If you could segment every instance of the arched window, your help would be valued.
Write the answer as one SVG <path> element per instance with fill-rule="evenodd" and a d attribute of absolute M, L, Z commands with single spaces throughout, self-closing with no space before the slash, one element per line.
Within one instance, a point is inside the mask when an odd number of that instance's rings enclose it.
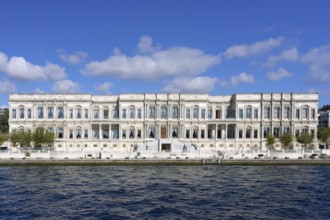
<path fill-rule="evenodd" d="M 302 117 L 303 119 L 307 119 L 309 114 L 309 108 L 306 104 L 306 106 L 303 106 L 302 109 Z"/>
<path fill-rule="evenodd" d="M 22 106 L 19 106 L 19 117 L 20 119 L 24 119 L 24 106 L 20 105 Z"/>
<path fill-rule="evenodd" d="M 82 117 L 82 113 L 81 106 L 76 106 L 76 117 L 77 119 L 81 119 Z"/>
<path fill-rule="evenodd" d="M 244 118 L 248 119 L 252 119 L 252 106 L 247 106 L 245 110 L 246 114 L 246 117 Z"/>
<path fill-rule="evenodd" d="M 195 126 L 193 129 L 193 138 L 198 138 L 198 127 Z"/>
<path fill-rule="evenodd" d="M 130 119 L 134 119 L 135 117 L 135 107 L 133 106 L 132 105 L 129 109 L 129 117 Z"/>
<path fill-rule="evenodd" d="M 199 115 L 199 107 L 198 106 L 194 106 L 193 111 L 193 117 L 194 119 L 198 119 Z"/>
<path fill-rule="evenodd" d="M 135 130 L 134 127 L 130 127 L 129 134 L 129 138 L 132 139 L 133 139 L 135 134 Z"/>

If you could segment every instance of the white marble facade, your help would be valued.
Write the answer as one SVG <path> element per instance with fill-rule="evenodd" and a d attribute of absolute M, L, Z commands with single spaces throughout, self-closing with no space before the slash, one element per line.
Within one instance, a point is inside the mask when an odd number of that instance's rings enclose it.
<path fill-rule="evenodd" d="M 103 149 L 126 148 L 158 142 L 161 146 L 158 150 L 170 150 L 174 143 L 190 144 L 206 149 L 214 150 L 261 149 L 265 149 L 265 137 L 269 132 L 278 137 L 284 132 L 290 131 L 295 137 L 304 130 L 316 136 L 318 121 L 318 105 L 319 99 L 318 94 L 272 93 L 272 94 L 255 93 L 253 94 L 236 94 L 229 96 L 213 96 L 205 94 L 131 94 L 109 95 L 104 96 L 85 94 L 13 94 L 9 95 L 10 133 L 14 130 L 32 130 L 38 127 L 43 127 L 55 133 L 56 137 L 54 147 L 58 150 L 94 148 Z M 299 148 L 300 144 L 294 143 L 294 148 Z M 276 142 L 275 147 L 280 148 L 280 144 Z"/>

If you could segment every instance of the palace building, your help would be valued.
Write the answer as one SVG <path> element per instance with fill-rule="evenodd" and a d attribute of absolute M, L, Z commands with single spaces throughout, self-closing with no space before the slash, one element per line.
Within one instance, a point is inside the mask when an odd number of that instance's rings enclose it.
<path fill-rule="evenodd" d="M 9 99 L 9 116 L 10 132 L 22 130 L 31 131 L 38 127 L 43 127 L 49 131 L 55 133 L 55 140 L 54 147 L 58 150 L 97 148 L 103 149 L 124 148 L 139 146 L 157 145 L 157 151 L 171 151 L 174 147 L 194 146 L 199 148 L 221 150 L 254 149 L 266 149 L 265 140 L 267 134 L 271 134 L 278 138 L 283 132 L 291 132 L 295 138 L 302 132 L 307 132 L 316 137 L 318 122 L 318 109 L 319 99 L 318 94 L 274 93 L 267 94 L 263 93 L 255 93 L 253 94 L 236 94 L 227 96 L 200 94 L 131 94 L 109 95 L 73 94 L 10 94 Z M 297 148 L 301 146 L 294 142 L 293 147 Z M 280 147 L 280 143 L 276 143 L 274 147 Z"/>

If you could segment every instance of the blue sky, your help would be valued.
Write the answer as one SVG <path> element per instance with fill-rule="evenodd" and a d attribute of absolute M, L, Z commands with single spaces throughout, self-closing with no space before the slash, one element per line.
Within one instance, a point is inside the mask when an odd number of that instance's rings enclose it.
<path fill-rule="evenodd" d="M 3 0 L 0 5 L 0 105 L 8 105 L 8 93 L 86 93 L 99 94 L 180 92 L 181 93 L 207 93 L 213 95 L 225 95 L 237 93 L 316 92 L 320 93 L 320 105 L 330 104 L 330 24 L 330 2 L 325 0 L 301 1 L 186 1 L 182 0 L 152 1 L 143 0 L 139 1 L 61 0 L 31 0 L 27 1 Z"/>

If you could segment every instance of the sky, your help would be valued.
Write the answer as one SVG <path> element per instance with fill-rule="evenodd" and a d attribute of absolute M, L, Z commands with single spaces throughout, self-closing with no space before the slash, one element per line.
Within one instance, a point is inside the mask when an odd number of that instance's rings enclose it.
<path fill-rule="evenodd" d="M 139 0 L 31 0 L 27 1 L 15 0 L 1 0 L 0 5 L 0 106 L 8 106 L 8 94 L 13 93 L 88 93 L 98 95 L 129 93 L 207 93 L 211 95 L 230 95 L 238 93 L 320 93 L 320 106 L 330 103 L 330 12 L 330 0 L 299 0 L 294 1 L 280 0 L 254 0 L 250 1 L 240 0 L 223 1 L 209 0 Z"/>

